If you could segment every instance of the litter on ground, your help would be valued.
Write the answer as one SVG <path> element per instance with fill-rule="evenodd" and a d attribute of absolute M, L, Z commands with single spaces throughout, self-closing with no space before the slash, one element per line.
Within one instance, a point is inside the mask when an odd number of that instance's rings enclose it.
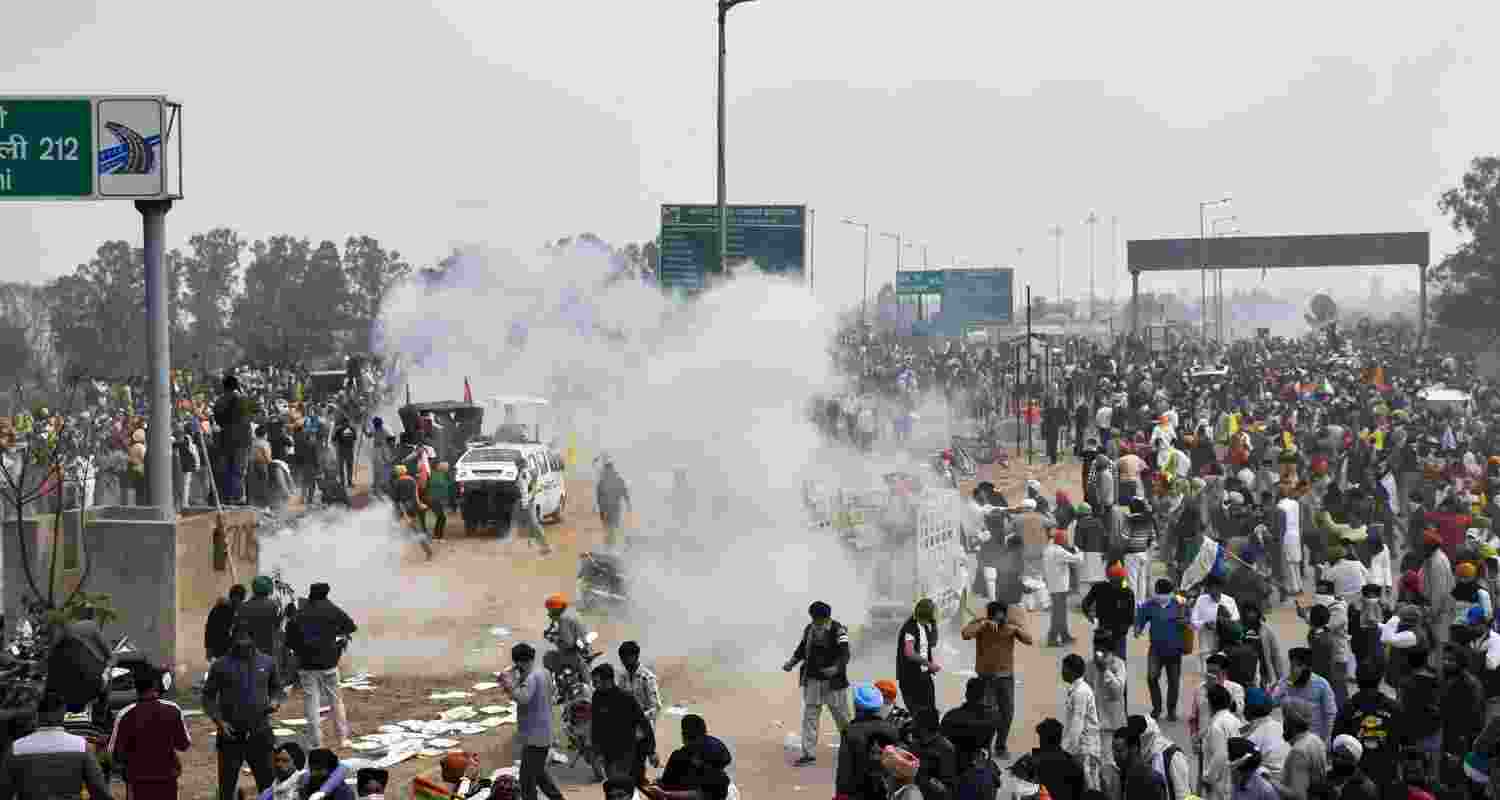
<path fill-rule="evenodd" d="M 499 683 L 493 682 L 481 682 L 473 685 L 472 688 L 475 692 L 492 690 L 499 687 Z"/>

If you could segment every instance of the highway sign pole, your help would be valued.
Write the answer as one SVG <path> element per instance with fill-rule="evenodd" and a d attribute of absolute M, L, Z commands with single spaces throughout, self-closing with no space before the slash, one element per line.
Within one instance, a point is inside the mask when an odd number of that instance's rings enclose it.
<path fill-rule="evenodd" d="M 175 519 L 174 483 L 171 472 L 172 434 L 172 406 L 170 372 L 170 332 L 168 321 L 166 275 L 163 263 L 166 215 L 172 206 L 172 199 L 137 200 L 135 206 L 142 216 L 147 322 L 147 337 L 150 403 L 146 467 L 150 486 L 150 501 L 166 521 Z"/>
<path fill-rule="evenodd" d="M 164 522 L 176 519 L 172 474 L 172 410 L 167 292 L 164 258 L 165 217 L 174 199 L 181 199 L 181 139 L 172 135 L 179 130 L 181 105 L 162 96 L 0 96 L 0 202 L 134 200 L 142 216 L 150 403 L 146 466 L 151 492 L 150 503 Z"/>

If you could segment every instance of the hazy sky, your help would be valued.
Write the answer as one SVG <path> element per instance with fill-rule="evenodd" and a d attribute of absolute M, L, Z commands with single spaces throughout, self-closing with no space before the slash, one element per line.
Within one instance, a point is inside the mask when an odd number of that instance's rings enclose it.
<path fill-rule="evenodd" d="M 815 289 L 825 301 L 853 302 L 860 293 L 862 236 L 837 220 L 848 215 L 929 244 L 933 263 L 1016 264 L 1037 295 L 1057 292 L 1051 224 L 1067 226 L 1065 276 L 1071 292 L 1088 286 L 1088 237 L 1081 220 L 1096 208 L 1100 292 L 1110 285 L 1110 218 L 1118 215 L 1122 238 L 1197 234 L 1197 201 L 1232 194 L 1240 230 L 1253 234 L 1432 230 L 1435 262 L 1456 241 L 1433 204 L 1476 154 L 1494 152 L 1500 129 L 1492 86 L 1500 61 L 1487 34 L 1500 24 L 1500 3 L 1272 2 L 1243 6 L 1164 1 L 1141 5 L 813 0 L 757 0 L 734 10 L 729 30 L 729 189 L 731 202 L 805 202 L 816 210 Z M 266 0 L 250 3 L 64 1 L 31 5 L 0 27 L 0 93 L 166 92 L 184 103 L 185 194 L 168 219 L 171 241 L 223 224 L 255 238 L 285 232 L 321 239 L 369 232 L 424 265 L 463 239 L 523 247 L 586 229 L 614 241 L 651 238 L 663 202 L 713 202 L 715 6 L 711 0 L 377 3 Z M 139 241 L 139 219 L 129 202 L 0 208 L 1 280 L 39 280 L 69 270 L 107 237 Z M 1269 277 L 1267 285 L 1356 290 L 1366 274 L 1342 270 Z M 877 237 L 872 241 L 871 286 L 892 279 L 895 244 Z M 1414 284 L 1414 270 L 1392 270 L 1386 285 Z M 1237 275 L 1230 286 L 1260 284 L 1258 273 Z"/>

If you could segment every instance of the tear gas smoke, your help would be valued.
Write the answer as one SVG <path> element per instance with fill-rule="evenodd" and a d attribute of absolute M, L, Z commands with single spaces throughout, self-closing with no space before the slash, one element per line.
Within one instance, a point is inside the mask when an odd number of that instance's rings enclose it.
<path fill-rule="evenodd" d="M 350 648 L 362 667 L 385 670 L 397 662 L 429 658 L 433 652 L 429 644 L 409 638 L 410 628 L 388 635 L 381 633 L 384 626 L 414 618 L 431 617 L 460 600 L 453 593 L 465 589 L 446 584 L 435 576 L 400 575 L 402 556 L 411 550 L 411 534 L 395 526 L 389 505 L 377 504 L 358 512 L 323 511 L 301 517 L 291 529 L 261 538 L 259 564 L 263 575 L 277 570 L 299 597 L 306 597 L 311 583 L 324 582 L 330 584 L 330 598 L 362 627 Z"/>
<path fill-rule="evenodd" d="M 543 424 L 542 438 L 563 444 L 576 434 L 580 455 L 575 480 L 601 452 L 611 455 L 628 484 L 643 538 L 672 536 L 677 528 L 669 501 L 674 473 L 684 471 L 701 511 L 683 531 L 684 544 L 667 556 L 633 559 L 631 588 L 645 648 L 658 655 L 701 655 L 709 652 L 778 665 L 799 632 L 809 602 L 822 599 L 853 622 L 863 613 L 866 590 L 834 539 L 807 531 L 800 490 L 821 445 L 806 417 L 807 397 L 831 384 L 827 347 L 836 321 L 801 285 L 759 275 L 743 276 L 687 306 L 677 305 L 634 279 L 608 281 L 609 263 L 601 253 L 575 250 L 529 258 L 475 250 L 462 255 L 440 289 L 405 287 L 388 299 L 381 324 L 386 354 L 421 358 L 406 374 L 414 400 L 456 399 L 468 375 L 478 402 L 494 395 L 535 395 L 551 400 L 551 425 Z M 575 482 L 568 506 L 572 515 L 590 513 L 594 499 Z M 487 414 L 486 429 L 500 422 Z M 524 348 L 507 341 L 525 338 Z"/>

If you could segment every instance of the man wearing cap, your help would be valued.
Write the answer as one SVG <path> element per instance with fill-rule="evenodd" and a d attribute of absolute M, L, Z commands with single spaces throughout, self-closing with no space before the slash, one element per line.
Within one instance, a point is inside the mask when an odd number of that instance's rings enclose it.
<path fill-rule="evenodd" d="M 1233 737 L 1226 743 L 1226 752 L 1230 774 L 1229 779 L 1231 796 L 1237 800 L 1280 800 L 1278 791 L 1266 775 L 1263 766 L 1263 755 L 1255 743 L 1244 737 Z"/>
<path fill-rule="evenodd" d="M 1455 614 L 1453 624 L 1469 625 L 1469 612 L 1473 609 L 1479 609 L 1486 620 L 1493 618 L 1492 600 L 1488 591 L 1481 586 L 1478 579 L 1479 575 L 1478 565 L 1471 561 L 1463 561 L 1458 564 L 1454 571 L 1456 580 L 1456 584 L 1452 592 Z"/>
<path fill-rule="evenodd" d="M 1115 648 L 1113 652 L 1123 659 L 1126 655 L 1127 636 L 1135 620 L 1137 611 L 1136 598 L 1127 580 L 1127 574 L 1124 565 L 1117 561 L 1108 567 L 1106 574 L 1108 580 L 1093 584 L 1082 601 L 1082 610 L 1087 619 L 1100 630 L 1108 633 Z"/>
<path fill-rule="evenodd" d="M 1304 700 L 1290 698 L 1281 702 L 1285 735 L 1290 747 L 1284 766 L 1281 780 L 1276 783 L 1283 800 L 1307 800 L 1309 788 L 1323 780 L 1327 773 L 1327 750 L 1323 740 L 1309 729 L 1314 712 L 1312 706 Z"/>
<path fill-rule="evenodd" d="M 1352 736 L 1345 734 L 1335 737 L 1330 746 L 1328 784 L 1335 800 L 1376 800 L 1380 795 L 1376 783 L 1365 772 L 1362 767 L 1364 749 L 1360 742 Z"/>
<path fill-rule="evenodd" d="M 1068 598 L 1071 587 L 1070 567 L 1082 562 L 1082 556 L 1076 548 L 1068 545 L 1067 532 L 1057 531 L 1043 553 L 1043 565 L 1045 582 L 1051 598 L 1051 621 L 1047 638 L 1047 646 L 1063 646 L 1075 640 L 1068 630 Z"/>
<path fill-rule="evenodd" d="M 352 747 L 351 729 L 343 700 L 339 691 L 339 661 L 351 635 L 358 629 L 348 614 L 329 599 L 330 585 L 322 582 L 311 584 L 308 601 L 287 626 L 287 648 L 297 655 L 299 684 L 304 696 L 304 715 L 308 722 L 308 740 L 312 748 L 322 747 L 322 730 L 318 711 L 326 700 L 331 707 L 335 729 L 344 748 Z"/>
<path fill-rule="evenodd" d="M 591 679 L 587 656 L 589 649 L 589 632 L 576 613 L 570 609 L 568 597 L 561 593 L 554 593 L 546 598 L 544 605 L 550 621 L 544 633 L 544 639 L 553 645 L 562 665 L 573 668 L 587 686 Z"/>
<path fill-rule="evenodd" d="M 1289 747 L 1281 721 L 1272 714 L 1276 707 L 1266 691 L 1256 687 L 1246 689 L 1245 711 L 1246 724 L 1241 730 L 1240 734 L 1254 743 L 1262 755 L 1262 767 L 1271 781 L 1280 780 Z"/>
<path fill-rule="evenodd" d="M 132 800 L 176 800 L 181 766 L 179 754 L 190 749 L 191 740 L 181 709 L 175 704 L 161 699 L 162 678 L 158 671 L 152 668 L 138 673 L 134 683 L 139 700 L 120 712 L 110 737 L 108 748 L 114 765 L 121 768 Z"/>
<path fill-rule="evenodd" d="M 782 666 L 787 673 L 800 666 L 799 683 L 803 693 L 802 756 L 796 762 L 798 766 L 807 766 L 816 762 L 816 751 L 822 708 L 827 706 L 842 737 L 850 724 L 847 667 L 851 657 L 847 628 L 831 618 L 831 607 L 822 600 L 811 604 L 808 610 L 811 621 L 805 628 L 792 657 Z M 880 708 L 879 692 L 870 686 L 876 699 L 876 710 Z"/>
<path fill-rule="evenodd" d="M 251 583 L 252 597 L 238 608 L 235 621 L 236 628 L 245 627 L 250 633 L 256 648 L 279 662 L 281 622 L 282 606 L 274 596 L 274 583 L 269 576 L 257 576 Z"/>
<path fill-rule="evenodd" d="M 872 747 L 892 746 L 900 741 L 900 734 L 889 722 L 881 718 L 882 697 L 880 691 L 870 684 L 864 684 L 854 688 L 853 694 L 855 717 L 844 728 L 838 751 L 835 784 L 836 796 L 850 800 L 878 800 L 885 795 L 879 787 L 879 765 L 871 756 Z M 808 748 L 804 738 L 804 752 Z"/>
<path fill-rule="evenodd" d="M 1449 640 L 1451 621 L 1455 619 L 1454 598 L 1455 578 L 1449 559 L 1442 546 L 1441 536 L 1436 528 L 1428 528 L 1424 534 L 1425 556 L 1421 572 L 1424 594 L 1427 600 L 1433 639 L 1433 658 L 1439 658 Z"/>

